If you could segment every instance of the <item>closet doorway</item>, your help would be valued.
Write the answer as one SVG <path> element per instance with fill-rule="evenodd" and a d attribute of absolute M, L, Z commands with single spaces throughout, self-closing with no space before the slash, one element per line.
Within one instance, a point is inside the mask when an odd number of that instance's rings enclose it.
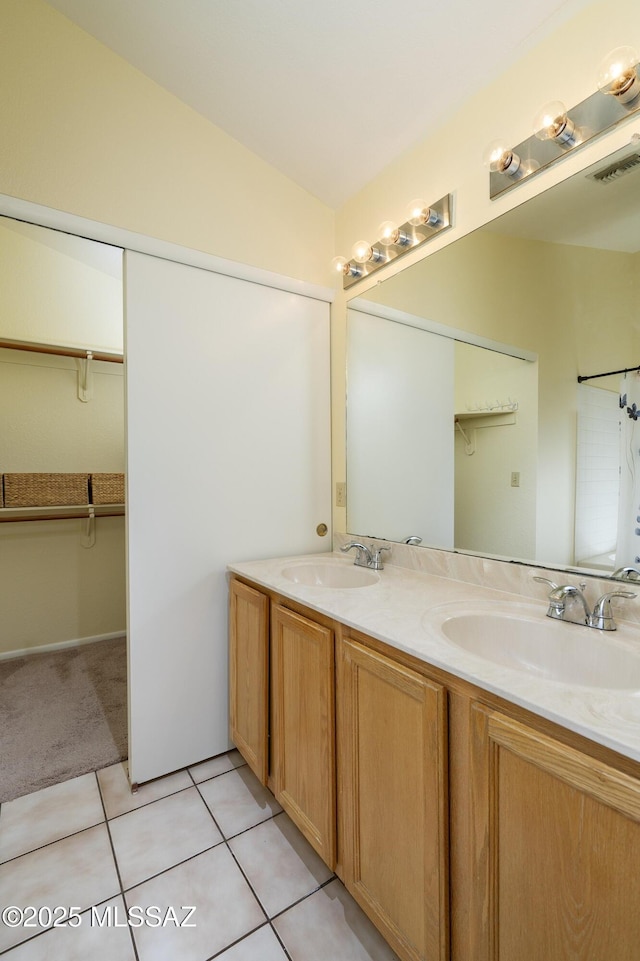
<path fill-rule="evenodd" d="M 0 216 L 0 590 L 0 803 L 121 760 L 127 753 L 126 609 L 124 473 L 125 469 L 122 260 L 122 249 Z"/>

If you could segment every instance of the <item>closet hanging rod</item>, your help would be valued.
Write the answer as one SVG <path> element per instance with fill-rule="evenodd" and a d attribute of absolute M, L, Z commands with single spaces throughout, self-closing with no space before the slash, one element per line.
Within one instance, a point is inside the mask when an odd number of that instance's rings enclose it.
<path fill-rule="evenodd" d="M 33 521 L 66 520 L 72 519 L 77 520 L 85 520 L 92 516 L 96 518 L 123 516 L 126 514 L 124 508 L 102 512 L 96 512 L 92 515 L 88 513 L 48 513 L 44 511 L 42 513 L 22 514 L 22 516 L 17 516 L 14 514 L 7 514 L 0 509 L 0 523 L 24 522 Z M 15 508 L 16 514 L 20 512 L 21 508 Z"/>
<path fill-rule="evenodd" d="M 92 355 L 92 360 L 122 364 L 124 360 L 124 355 L 105 351 L 95 350 L 91 348 L 77 348 L 46 344 L 2 338 L 0 338 L 0 348 L 4 348 L 85 359 L 89 351 Z"/>
<path fill-rule="evenodd" d="M 588 380 L 615 375 L 628 373 L 638 371 L 640 371 L 640 366 L 628 368 L 619 370 L 611 371 L 595 375 L 579 376 L 577 378 L 578 384 Z"/>

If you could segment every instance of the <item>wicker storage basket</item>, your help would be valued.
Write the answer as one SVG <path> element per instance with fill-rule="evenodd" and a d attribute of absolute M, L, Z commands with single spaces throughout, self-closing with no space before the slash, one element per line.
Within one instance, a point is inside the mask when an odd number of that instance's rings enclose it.
<path fill-rule="evenodd" d="M 113 504 L 123 504 L 125 501 L 125 494 L 124 473 L 93 473 L 91 477 L 92 502 L 94 505 Z"/>
<path fill-rule="evenodd" d="M 10 473 L 4 475 L 4 506 L 8 508 L 19 507 L 58 506 L 83 505 L 89 503 L 88 490 L 88 473 Z"/>

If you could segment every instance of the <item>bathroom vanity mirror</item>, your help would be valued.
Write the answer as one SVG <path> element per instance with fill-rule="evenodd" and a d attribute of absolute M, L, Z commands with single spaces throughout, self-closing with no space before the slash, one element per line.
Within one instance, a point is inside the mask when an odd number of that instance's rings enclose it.
<path fill-rule="evenodd" d="M 598 378 L 579 385 L 576 377 L 635 367 L 640 363 L 640 152 L 632 145 L 413 265 L 349 303 L 347 361 L 347 528 L 350 533 L 399 540 L 420 536 L 423 545 L 492 555 L 544 565 L 612 573 L 616 564 L 620 375 Z"/>

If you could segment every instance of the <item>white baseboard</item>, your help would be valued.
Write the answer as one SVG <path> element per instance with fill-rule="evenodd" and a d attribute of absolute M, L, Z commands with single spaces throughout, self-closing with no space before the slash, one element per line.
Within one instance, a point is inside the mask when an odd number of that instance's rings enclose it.
<path fill-rule="evenodd" d="M 105 640 L 111 640 L 125 635 L 126 630 L 119 631 L 80 638 L 60 641 L 47 644 L 4 652 L 0 652 L 0 660 L 21 657 L 31 654 L 44 653 L 48 653 L 64 649 Z"/>

